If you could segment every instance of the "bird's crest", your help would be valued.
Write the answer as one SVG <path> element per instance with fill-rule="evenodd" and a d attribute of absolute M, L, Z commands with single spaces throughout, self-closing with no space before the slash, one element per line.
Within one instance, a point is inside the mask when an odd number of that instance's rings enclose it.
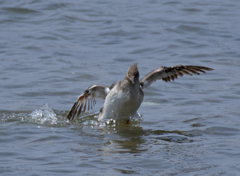
<path fill-rule="evenodd" d="M 127 72 L 127 76 L 131 77 L 136 75 L 139 74 L 137 64 L 139 63 L 134 63 L 134 64 L 130 66 Z"/>

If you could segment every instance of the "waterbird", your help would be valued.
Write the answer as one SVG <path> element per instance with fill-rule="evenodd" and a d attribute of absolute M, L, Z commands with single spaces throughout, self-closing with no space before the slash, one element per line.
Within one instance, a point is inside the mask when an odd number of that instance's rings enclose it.
<path fill-rule="evenodd" d="M 205 73 L 205 71 L 210 71 L 214 69 L 207 67 L 203 66 L 183 65 L 177 65 L 169 67 L 162 66 L 153 70 L 147 74 L 139 81 L 139 73 L 137 63 L 135 63 L 130 66 L 123 80 L 113 83 L 110 87 L 106 86 L 97 85 L 93 85 L 89 87 L 79 96 L 74 104 L 71 109 L 67 117 L 69 120 L 74 119 L 75 116 L 79 116 L 83 112 L 92 108 L 96 103 L 96 98 L 103 99 L 105 100 L 103 106 L 100 110 L 98 117 L 98 121 L 101 121 L 105 119 L 122 120 L 128 121 L 137 114 L 137 111 L 143 101 L 144 95 L 143 89 L 148 87 L 157 80 L 161 80 L 167 82 L 173 81 L 179 77 L 177 76 L 189 75 L 196 74 Z"/>

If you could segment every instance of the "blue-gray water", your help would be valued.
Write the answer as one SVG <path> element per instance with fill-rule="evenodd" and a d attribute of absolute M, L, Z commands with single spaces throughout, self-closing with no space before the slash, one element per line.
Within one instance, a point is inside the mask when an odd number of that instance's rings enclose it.
<path fill-rule="evenodd" d="M 240 175 L 240 78 L 240 0 L 185 1 L 164 0 L 160 1 L 151 0 L 129 1 L 91 0 L 87 1 L 75 0 L 66 1 L 60 0 L 43 1 L 35 0 L 1 0 L 0 5 L 0 158 L 0 175 L 116 175 L 175 175 L 179 176 L 206 175 Z M 137 61 L 141 76 L 160 66 L 170 66 L 179 64 L 208 66 L 215 69 L 205 74 L 183 77 L 172 83 L 157 82 L 145 91 L 145 97 L 139 112 L 143 116 L 128 124 L 99 124 L 95 117 L 104 101 L 98 101 L 95 108 L 73 121 L 66 120 L 67 115 L 77 97 L 89 86 L 93 84 L 109 85 L 124 77 L 129 66 Z"/>

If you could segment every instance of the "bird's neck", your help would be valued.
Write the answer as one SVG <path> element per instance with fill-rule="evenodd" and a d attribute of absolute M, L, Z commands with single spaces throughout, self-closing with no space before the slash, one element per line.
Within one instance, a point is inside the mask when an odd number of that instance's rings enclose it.
<path fill-rule="evenodd" d="M 126 76 L 121 82 L 121 87 L 130 88 L 132 89 L 133 88 L 141 86 L 139 85 L 139 83 L 140 85 L 139 80 L 135 80 L 134 85 Z"/>

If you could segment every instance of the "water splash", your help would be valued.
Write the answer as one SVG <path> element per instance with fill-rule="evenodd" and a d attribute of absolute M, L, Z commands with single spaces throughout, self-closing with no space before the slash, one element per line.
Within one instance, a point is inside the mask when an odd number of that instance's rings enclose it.
<path fill-rule="evenodd" d="M 120 120 L 108 119 L 104 119 L 101 121 L 97 121 L 98 116 L 94 116 L 94 120 L 87 120 L 83 122 L 84 125 L 99 126 L 103 127 L 108 126 L 115 126 L 116 124 L 120 124 L 125 123 L 123 124 L 130 123 L 125 121 L 127 120 Z M 136 114 L 134 116 L 130 117 L 130 121 L 132 124 L 136 124 L 140 122 L 142 119 L 142 115 L 138 112 L 136 112 Z"/>
<path fill-rule="evenodd" d="M 97 120 L 98 116 L 98 112 L 90 113 L 85 113 L 80 117 L 69 121 L 67 118 L 67 111 L 58 111 L 54 112 L 54 111 L 48 104 L 44 104 L 41 108 L 33 111 L 31 113 L 27 112 L 0 112 L 1 122 L 10 122 L 17 121 L 31 123 L 35 123 L 41 125 L 61 126 L 76 125 L 96 126 L 96 127 L 99 126 L 103 127 L 108 126 L 115 126 L 116 124 L 123 123 L 122 121 L 117 121 L 113 119 L 104 119 L 103 121 L 99 121 Z M 139 123 L 142 119 L 142 115 L 138 113 L 135 113 L 137 114 L 130 118 L 130 123 L 135 124 Z"/>
<path fill-rule="evenodd" d="M 44 104 L 42 108 L 40 110 L 36 110 L 31 113 L 30 115 L 32 120 L 40 124 L 58 124 L 58 118 L 57 118 L 55 113 L 50 106 L 47 105 L 49 104 Z"/>

